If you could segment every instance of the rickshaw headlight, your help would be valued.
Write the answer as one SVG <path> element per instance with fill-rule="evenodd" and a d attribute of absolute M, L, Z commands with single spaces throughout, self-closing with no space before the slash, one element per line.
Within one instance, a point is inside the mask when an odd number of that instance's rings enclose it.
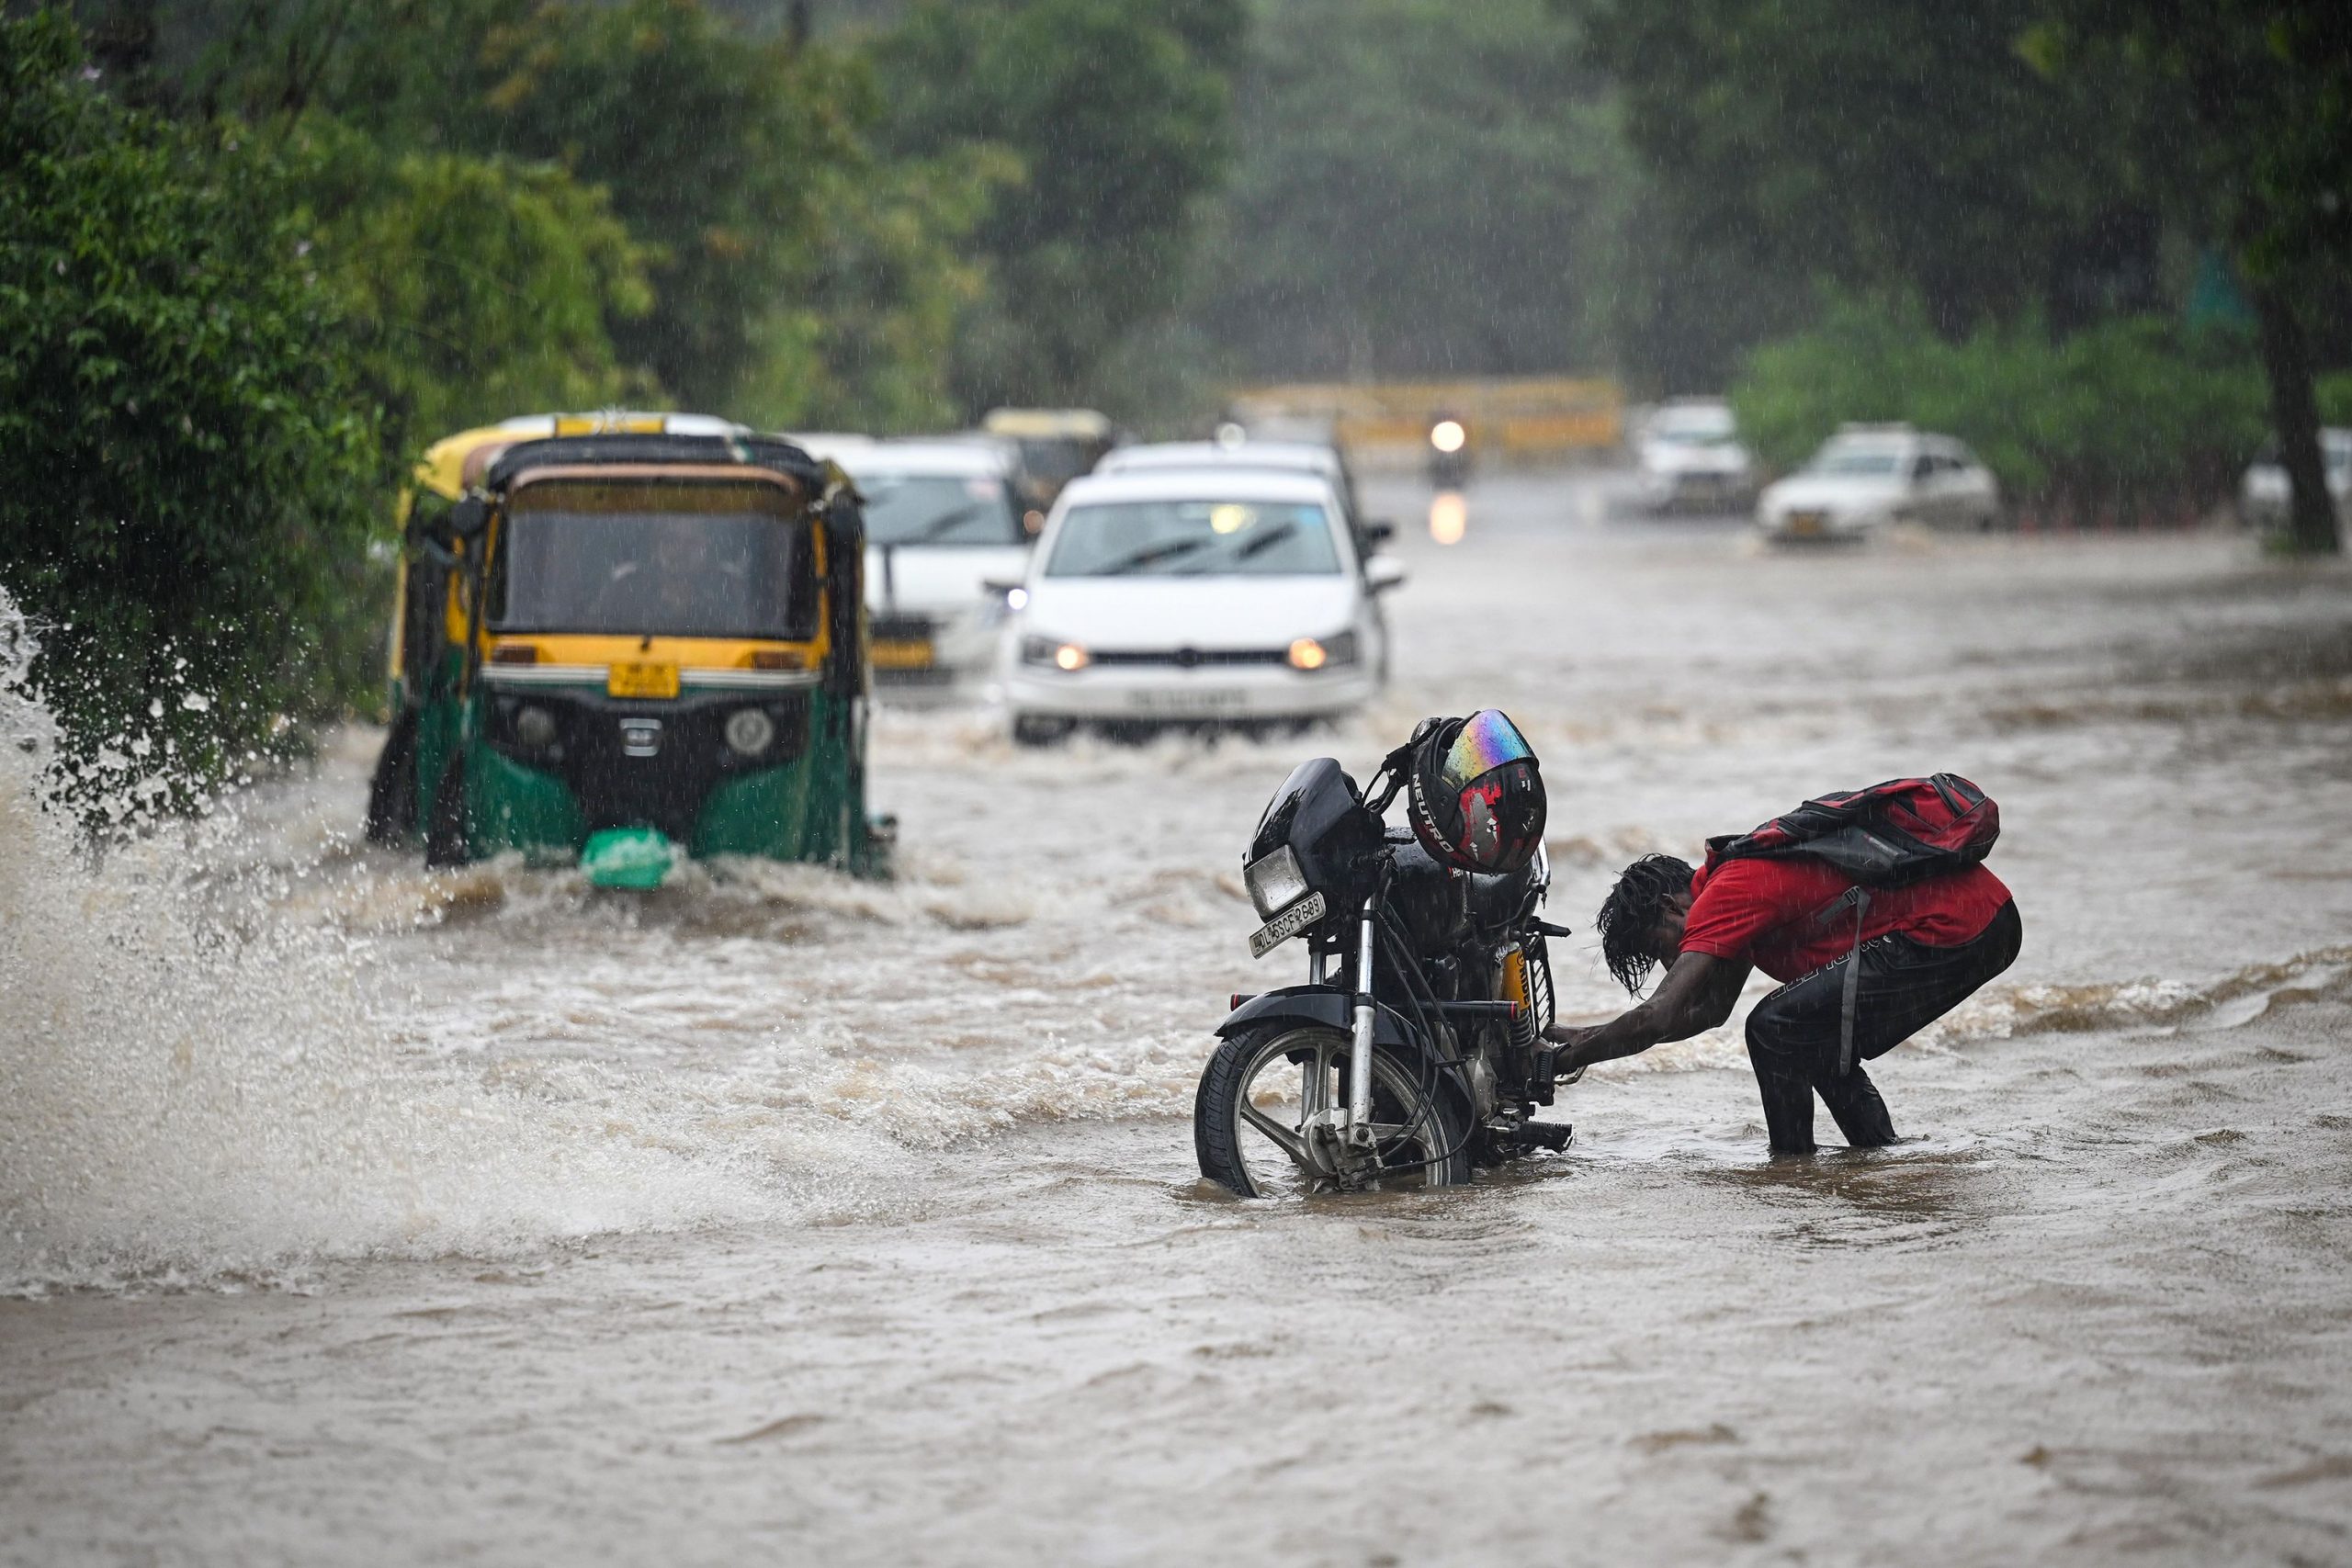
<path fill-rule="evenodd" d="M 758 708 L 743 708 L 730 716 L 725 724 L 724 736 L 729 748 L 741 756 L 755 757 L 766 751 L 775 739 L 775 729 L 774 722 L 767 713 Z"/>
<path fill-rule="evenodd" d="M 559 727 L 553 715 L 544 708 L 533 705 L 519 709 L 514 720 L 514 731 L 517 741 L 525 747 L 536 750 L 550 747 L 559 738 Z"/>

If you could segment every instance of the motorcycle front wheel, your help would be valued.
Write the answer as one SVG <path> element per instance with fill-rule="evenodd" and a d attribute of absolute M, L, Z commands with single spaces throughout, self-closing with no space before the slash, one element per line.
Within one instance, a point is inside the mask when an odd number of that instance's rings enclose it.
<path fill-rule="evenodd" d="M 1193 1130 L 1202 1175 L 1244 1198 L 1331 1190 L 1336 1183 L 1317 1166 L 1303 1129 L 1310 1113 L 1345 1101 L 1351 1035 L 1329 1026 L 1275 1023 L 1239 1032 L 1221 1043 L 1205 1066 L 1196 1096 Z M 1471 1179 L 1472 1113 L 1454 1074 L 1425 1065 L 1408 1052 L 1384 1043 L 1374 1050 L 1373 1122 L 1379 1147 L 1378 1170 L 1362 1184 L 1387 1189 L 1460 1185 Z"/>

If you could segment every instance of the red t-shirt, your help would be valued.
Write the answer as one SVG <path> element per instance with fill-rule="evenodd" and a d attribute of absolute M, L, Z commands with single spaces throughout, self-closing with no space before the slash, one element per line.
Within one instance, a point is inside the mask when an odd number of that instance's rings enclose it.
<path fill-rule="evenodd" d="M 1826 925 L 1815 919 L 1854 885 L 1843 874 L 1817 858 L 1803 855 L 1786 859 L 1738 859 L 1699 869 L 1692 882 L 1693 902 L 1686 919 L 1681 949 L 1753 964 L 1776 980 L 1790 981 L 1821 967 L 1851 950 L 1856 940 L 1850 913 L 1841 908 Z M 1862 940 L 1894 932 L 1928 946 L 1956 946 L 1979 936 L 2011 897 L 2004 884 L 1981 865 L 1900 888 L 1872 888 Z"/>

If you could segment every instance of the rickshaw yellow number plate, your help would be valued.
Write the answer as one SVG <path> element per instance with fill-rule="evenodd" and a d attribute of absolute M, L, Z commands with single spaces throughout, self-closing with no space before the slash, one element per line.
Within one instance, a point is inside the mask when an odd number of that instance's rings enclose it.
<path fill-rule="evenodd" d="M 628 698 L 676 698 L 681 688 L 678 665 L 667 662 L 628 662 L 612 664 L 608 676 L 608 695 Z"/>
<path fill-rule="evenodd" d="M 899 670 L 928 669 L 933 665 L 935 657 L 933 644 L 928 639 L 875 640 L 871 646 L 871 662 L 876 669 Z"/>

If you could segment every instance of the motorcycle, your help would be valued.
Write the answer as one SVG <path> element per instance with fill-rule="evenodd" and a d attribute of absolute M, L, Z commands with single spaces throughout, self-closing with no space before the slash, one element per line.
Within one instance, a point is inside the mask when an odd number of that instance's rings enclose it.
<path fill-rule="evenodd" d="M 1447 415 L 1437 420 L 1431 425 L 1427 436 L 1430 482 L 1434 490 L 1446 491 L 1460 491 L 1470 479 L 1472 461 L 1467 427 L 1462 420 Z"/>
<path fill-rule="evenodd" d="M 1275 795 L 1254 829 L 1243 879 L 1263 924 L 1250 939 L 1254 957 L 1296 937 L 1306 945 L 1308 982 L 1232 999 L 1196 1093 L 1193 1134 L 1202 1175 L 1239 1195 L 1463 1184 L 1476 1168 L 1570 1144 L 1569 1125 L 1535 1120 L 1536 1109 L 1555 1103 L 1556 1051 L 1542 1038 L 1555 1010 L 1546 941 L 1570 932 L 1539 918 L 1550 877 L 1542 850 L 1519 871 L 1487 876 L 1445 866 L 1383 815 L 1406 784 L 1411 742 L 1386 756 L 1364 790 L 1330 757 L 1300 764 Z"/>

